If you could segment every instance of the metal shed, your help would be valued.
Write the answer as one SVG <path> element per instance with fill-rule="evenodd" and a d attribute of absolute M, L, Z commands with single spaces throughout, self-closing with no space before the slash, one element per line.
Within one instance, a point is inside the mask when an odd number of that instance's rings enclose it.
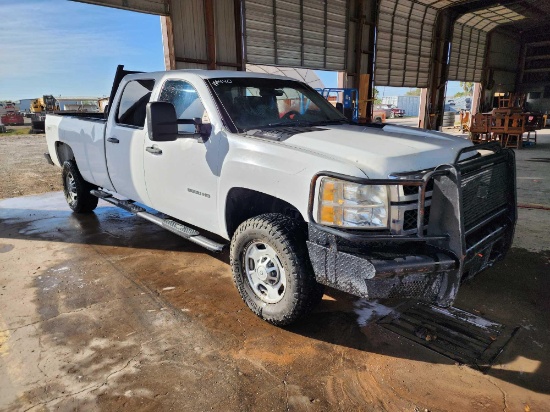
<path fill-rule="evenodd" d="M 245 70 L 246 63 L 341 71 L 345 73 L 344 81 L 347 86 L 361 88 L 361 109 L 368 115 L 372 101 L 372 84 L 428 88 L 421 126 L 435 128 L 441 125 L 444 103 L 445 85 L 448 80 L 480 82 L 483 88 L 480 104 L 490 99 L 495 89 L 500 88 L 510 91 L 532 91 L 535 102 L 540 106 L 550 97 L 550 2 L 533 0 L 78 0 L 83 2 L 161 15 L 166 69 L 185 68 L 199 68 Z"/>

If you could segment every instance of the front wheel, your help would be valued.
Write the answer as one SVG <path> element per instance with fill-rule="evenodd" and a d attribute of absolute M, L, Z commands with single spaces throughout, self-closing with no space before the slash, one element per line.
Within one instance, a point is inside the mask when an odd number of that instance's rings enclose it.
<path fill-rule="evenodd" d="M 280 214 L 264 214 L 246 221 L 239 226 L 232 238 L 230 252 L 231 265 L 236 286 L 243 300 L 256 315 L 270 323 L 279 326 L 288 325 L 311 310 L 323 297 L 323 286 L 316 282 L 309 259 L 305 241 L 306 236 L 301 223 L 296 220 Z"/>
<path fill-rule="evenodd" d="M 72 210 L 77 213 L 88 213 L 93 211 L 97 207 L 98 199 L 89 192 L 96 187 L 83 179 L 74 161 L 66 161 L 63 163 L 62 176 L 63 190 L 67 203 Z"/>

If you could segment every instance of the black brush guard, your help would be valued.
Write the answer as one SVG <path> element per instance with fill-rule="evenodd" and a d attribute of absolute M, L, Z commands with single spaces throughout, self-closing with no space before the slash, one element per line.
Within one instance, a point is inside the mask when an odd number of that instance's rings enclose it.
<path fill-rule="evenodd" d="M 422 179 L 381 179 L 375 180 L 356 178 L 328 172 L 321 172 L 314 176 L 311 183 L 308 209 L 309 231 L 308 250 L 317 281 L 328 286 L 365 298 L 411 298 L 428 301 L 441 306 L 450 306 L 455 300 L 461 281 L 474 276 L 504 258 L 511 245 L 517 218 L 515 164 L 514 152 L 508 149 L 502 149 L 498 142 L 464 148 L 459 152 L 454 163 L 440 166 L 424 175 Z M 387 231 L 346 230 L 317 224 L 313 215 L 318 179 L 327 176 L 362 184 L 415 186 L 419 188 L 417 211 L 417 233 L 413 235 L 395 235 Z M 426 230 L 424 216 L 427 186 L 432 180 L 433 184 L 429 222 Z M 465 153 L 478 151 L 478 155 L 459 162 Z"/>

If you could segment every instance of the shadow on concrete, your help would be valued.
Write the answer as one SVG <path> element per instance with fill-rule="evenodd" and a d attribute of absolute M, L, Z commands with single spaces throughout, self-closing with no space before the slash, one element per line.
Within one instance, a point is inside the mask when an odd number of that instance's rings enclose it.
<path fill-rule="evenodd" d="M 550 321 L 547 315 L 550 311 L 550 253 L 535 253 L 520 249 L 513 249 L 502 264 L 479 275 L 472 280 L 462 285 L 455 306 L 503 324 L 511 326 L 521 326 L 519 330 L 495 361 L 492 367 L 483 370 L 484 374 L 539 393 L 550 394 L 550 353 L 547 348 L 550 347 Z M 407 359 L 428 363 L 455 364 L 455 361 L 401 337 L 377 324 L 374 319 L 362 328 L 357 324 L 357 314 L 341 310 L 342 302 L 349 301 L 350 297 L 337 291 L 330 290 L 326 292 L 335 300 L 323 301 L 322 305 L 315 313 L 287 328 L 288 331 L 317 340 L 358 350 L 380 354 L 391 357 Z M 395 302 L 384 302 L 393 307 L 397 306 Z"/>
<path fill-rule="evenodd" d="M 510 326 L 522 326 L 521 330 L 496 361 L 495 365 L 484 372 L 488 375 L 540 393 L 550 394 L 550 321 L 547 315 L 550 311 L 550 253 L 534 253 L 519 249 L 512 250 L 504 263 L 489 270 L 462 286 L 455 306 Z M 34 240 L 167 251 L 181 251 L 207 254 L 225 263 L 229 263 L 227 252 L 220 254 L 211 253 L 123 210 L 103 204 L 93 213 L 85 215 L 73 214 L 64 203 L 63 197 L 59 192 L 40 196 L 26 197 L 0 201 L 0 253 L 10 252 L 10 239 Z M 453 365 L 454 361 L 384 329 L 373 321 L 362 327 L 357 322 L 358 315 L 354 311 L 354 298 L 334 290 L 326 290 L 330 300 L 325 299 L 315 312 L 289 327 L 285 328 L 287 332 L 330 344 L 392 357 L 432 363 Z"/>
<path fill-rule="evenodd" d="M 58 192 L 36 196 L 32 196 L 9 199 L 0 201 L 0 241 L 7 242 L 9 238 L 83 244 L 91 244 L 101 246 L 115 246 L 142 249 L 172 251 L 184 251 L 205 253 L 229 263 L 228 252 L 218 254 L 210 252 L 176 235 L 124 210 L 102 201 L 92 214 L 77 214 L 72 212 L 66 204 L 62 193 Z M 224 243 L 227 242 L 213 234 L 204 233 L 207 236 Z"/>

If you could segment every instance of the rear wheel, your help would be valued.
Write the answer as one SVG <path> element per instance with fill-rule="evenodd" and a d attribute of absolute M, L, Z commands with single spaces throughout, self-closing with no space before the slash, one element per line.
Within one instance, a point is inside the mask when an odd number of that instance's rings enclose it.
<path fill-rule="evenodd" d="M 82 177 L 74 161 L 65 161 L 63 164 L 62 179 L 64 195 L 69 206 L 75 213 L 88 213 L 93 211 L 97 206 L 98 202 L 98 198 L 90 194 L 90 191 L 96 188 L 95 186 L 85 181 Z"/>
<path fill-rule="evenodd" d="M 310 311 L 323 297 L 323 286 L 316 282 L 308 255 L 305 241 L 306 237 L 301 223 L 296 220 L 280 214 L 264 214 L 246 221 L 239 226 L 232 238 L 230 254 L 232 271 L 236 286 L 243 300 L 255 314 L 270 323 L 279 326 L 287 325 Z"/>

